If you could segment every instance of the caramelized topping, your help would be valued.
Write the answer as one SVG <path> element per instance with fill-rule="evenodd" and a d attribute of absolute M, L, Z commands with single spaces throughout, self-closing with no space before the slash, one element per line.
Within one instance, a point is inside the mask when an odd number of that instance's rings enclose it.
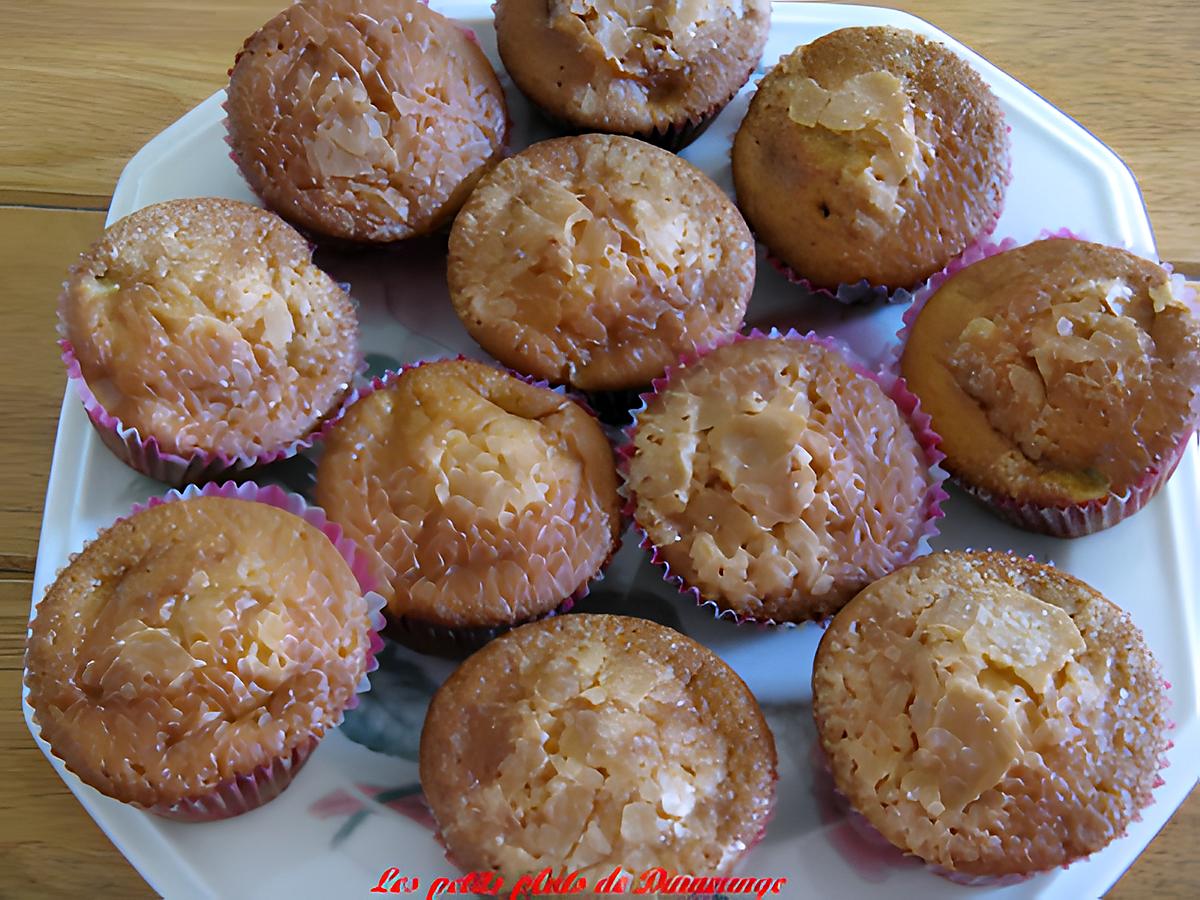
<path fill-rule="evenodd" d="M 814 680 L 814 706 L 822 741 L 832 763 L 839 789 L 895 844 L 936 864 L 978 875 L 1033 871 L 1064 863 L 1105 846 L 1148 800 L 1164 743 L 1166 702 L 1156 664 L 1127 617 L 1091 589 L 1049 567 L 1001 554 L 944 553 L 925 558 L 869 586 L 834 619 L 818 652 Z"/>
<path fill-rule="evenodd" d="M 567 34 L 584 46 L 599 52 L 614 74 L 637 80 L 649 80 L 664 71 L 684 70 L 691 59 L 709 49 L 729 20 L 744 16 L 743 0 L 731 3 L 714 0 L 573 0 L 549 0 L 549 18 L 551 27 Z"/>
<path fill-rule="evenodd" d="M 453 627 L 477 627 L 507 624 L 550 612 L 596 575 L 611 553 L 618 535 L 619 509 L 612 452 L 597 423 L 580 406 L 558 393 L 531 385 L 490 366 L 462 360 L 426 364 L 411 370 L 357 402 L 330 435 L 318 471 L 317 500 L 331 518 L 371 554 L 392 614 Z"/>
<path fill-rule="evenodd" d="M 925 176 L 936 154 L 935 147 L 928 141 L 935 136 L 928 126 L 922 129 L 928 137 L 918 136 L 913 103 L 900 78 L 887 72 L 877 71 L 853 76 L 834 89 L 828 91 L 810 77 L 798 77 L 787 84 L 791 95 L 787 116 L 794 122 L 806 128 L 816 127 L 852 135 L 860 152 L 849 156 L 843 175 L 847 182 L 860 184 L 869 202 L 894 221 L 907 212 L 898 200 L 900 188 L 911 179 L 917 183 Z"/>
<path fill-rule="evenodd" d="M 1009 142 L 1000 104 L 981 77 L 956 53 L 911 31 L 886 27 L 840 28 L 782 57 L 761 81 L 735 137 L 731 161 L 739 206 L 758 238 L 786 265 L 816 286 L 831 290 L 864 281 L 873 286 L 908 289 L 934 274 L 995 225 L 1001 209 L 1009 168 Z"/>
<path fill-rule="evenodd" d="M 389 241 L 432 231 L 454 213 L 481 174 L 501 150 L 508 127 L 503 92 L 483 52 L 464 30 L 417 0 L 305 0 L 284 10 L 248 40 L 232 71 L 228 103 L 230 132 L 238 163 L 254 189 L 283 214 L 318 231 L 355 240 Z"/>
<path fill-rule="evenodd" d="M 451 236 L 449 280 L 456 309 L 471 333 L 489 352 L 533 375 L 587 389 L 620 389 L 641 387 L 698 344 L 710 343 L 738 328 L 754 285 L 754 241 L 739 213 L 719 188 L 691 165 L 666 152 L 630 138 L 588 135 L 543 142 L 502 163 L 480 186 L 457 219 Z"/>
<path fill-rule="evenodd" d="M 760 832 L 772 802 L 775 758 L 773 742 L 753 697 L 738 677 L 708 650 L 676 632 L 645 621 L 608 616 L 575 615 L 546 620 L 510 633 L 465 662 L 433 699 L 422 737 L 422 784 L 453 858 L 467 869 L 497 869 L 505 878 L 550 867 L 581 871 L 591 885 L 617 865 L 637 871 L 659 866 L 699 875 L 727 873 Z"/>
<path fill-rule="evenodd" d="M 37 609 L 28 651 L 30 698 L 44 737 L 77 775 L 106 794 L 143 805 L 169 804 L 215 787 L 220 781 L 252 772 L 337 724 L 367 668 L 368 609 L 349 566 L 324 534 L 298 517 L 265 504 L 203 496 L 152 507 L 103 531 L 60 575 Z"/>
<path fill-rule="evenodd" d="M 866 584 L 912 558 L 924 528 L 926 496 L 933 481 L 921 447 L 898 409 L 873 380 L 857 373 L 835 353 L 807 340 L 747 340 L 718 348 L 677 374 L 639 416 L 628 482 L 636 497 L 636 518 L 672 569 L 704 596 L 742 615 L 788 622 L 829 615 Z"/>
<path fill-rule="evenodd" d="M 313 264 L 308 243 L 276 216 L 248 204 L 210 198 L 163 203 L 142 209 L 113 225 L 73 268 L 60 302 L 61 317 L 87 384 L 106 411 L 168 451 L 185 456 L 196 450 L 229 455 L 262 453 L 279 448 L 309 433 L 341 400 L 358 365 L 357 325 L 351 301 L 332 279 Z"/>

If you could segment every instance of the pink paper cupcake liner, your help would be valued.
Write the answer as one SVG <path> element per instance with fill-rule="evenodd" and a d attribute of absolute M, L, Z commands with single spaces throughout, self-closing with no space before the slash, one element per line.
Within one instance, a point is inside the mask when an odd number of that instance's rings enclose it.
<path fill-rule="evenodd" d="M 639 539 L 639 547 L 648 552 L 652 563 L 662 569 L 663 580 L 676 588 L 680 596 L 690 596 L 698 607 L 708 607 L 717 619 L 728 619 L 738 625 L 782 626 L 791 628 L 795 623 L 744 615 L 723 607 L 714 599 L 705 597 L 699 588 L 690 584 L 682 575 L 674 571 L 636 516 L 636 495 L 628 485 L 629 468 L 635 451 L 634 438 L 637 432 L 639 415 L 647 409 L 649 401 L 669 385 L 672 378 L 713 350 L 732 343 L 755 340 L 782 339 L 815 343 L 840 355 L 856 373 L 876 382 L 896 405 L 918 441 L 929 469 L 931 479 L 919 514 L 924 523 L 922 531 L 914 538 L 911 553 L 896 566 L 907 564 L 918 556 L 920 545 L 938 535 L 938 520 L 945 516 L 941 506 L 948 496 L 942 484 L 948 476 L 940 464 L 944 456 L 939 447 L 940 438 L 932 429 L 929 416 L 921 410 L 918 398 L 909 391 L 901 378 L 871 370 L 860 362 L 848 346 L 834 338 L 789 330 L 785 333 L 772 328 L 768 333 L 753 328 L 748 334 L 738 333 L 682 357 L 677 365 L 652 382 L 652 390 L 642 395 L 640 407 L 632 411 L 634 421 L 624 429 L 624 439 L 617 449 L 618 465 L 625 502 L 625 515 L 631 522 Z"/>
<path fill-rule="evenodd" d="M 1147 469 L 1137 483 L 1120 493 L 1076 504 L 1044 505 L 993 492 L 968 482 L 953 470 L 952 464 L 945 464 L 952 480 L 965 492 L 979 501 L 1000 518 L 1018 527 L 1034 532 L 1062 538 L 1081 537 L 1111 527 L 1140 510 L 1163 488 L 1181 461 L 1195 432 L 1191 425 L 1179 435 L 1175 448 L 1162 459 Z M 893 377 L 899 377 L 901 356 L 914 324 L 931 297 L 955 274 L 984 259 L 1020 246 L 1013 238 L 1006 238 L 998 242 L 984 241 L 974 246 L 935 275 L 918 290 L 909 308 L 905 310 L 895 343 L 887 354 L 884 370 Z M 1041 231 L 1035 240 L 1058 239 L 1088 240 L 1067 228 Z M 1183 290 L 1183 276 L 1172 274 L 1170 278 L 1185 298 L 1190 293 Z M 1172 270 L 1169 264 L 1160 263 L 1169 274 Z"/>
<path fill-rule="evenodd" d="M 384 625 L 384 598 L 373 590 L 374 580 L 367 560 L 355 544 L 343 535 L 340 528 L 327 520 L 323 510 L 306 502 L 302 497 L 274 486 L 261 487 L 251 482 L 241 483 L 227 482 L 223 484 L 190 485 L 183 491 L 174 490 L 134 506 L 127 515 L 114 519 L 114 524 L 153 507 L 198 497 L 217 497 L 262 503 L 296 515 L 323 532 L 350 567 L 367 604 L 369 629 L 366 670 L 347 709 L 357 707 L 358 695 L 371 689 L 368 674 L 378 668 L 376 655 L 383 645 L 379 634 Z M 277 796 L 291 783 L 321 739 L 322 734 L 313 734 L 296 745 L 287 756 L 279 757 L 246 773 L 222 780 L 204 792 L 175 801 L 142 808 L 164 818 L 192 822 L 213 821 L 239 815 L 262 805 Z M 35 711 L 32 722 L 40 735 Z M 50 752 L 66 765 L 51 745 Z M 332 727 L 338 727 L 341 714 Z"/>
<path fill-rule="evenodd" d="M 143 437 L 137 428 L 126 424 L 105 409 L 86 382 L 73 345 L 65 336 L 65 327 L 60 319 L 58 327 L 60 338 L 58 342 L 69 382 L 74 388 L 92 425 L 101 441 L 117 458 L 140 473 L 174 487 L 211 481 L 223 476 L 242 474 L 293 456 L 312 447 L 323 423 L 317 423 L 307 434 L 276 448 L 235 455 L 198 450 L 186 456 L 163 449 L 155 437 Z M 347 385 L 325 421 L 337 418 L 344 410 L 352 386 Z M 365 371 L 365 363 L 359 362 L 359 371 Z"/>
<path fill-rule="evenodd" d="M 502 625 L 475 627 L 453 627 L 394 612 L 384 603 L 382 610 L 383 626 L 382 633 L 416 652 L 451 659 L 464 659 L 499 635 L 522 625 L 570 612 L 574 605 L 589 596 L 592 586 L 603 580 L 604 571 L 622 544 L 619 535 L 598 571 L 556 606 L 545 613 Z M 368 384 L 354 389 L 344 404 L 338 417 L 325 424 L 317 435 L 317 442 L 323 442 L 355 403 L 390 385 L 406 373 L 431 363 L 447 361 L 440 359 L 408 363 L 374 378 Z M 598 418 L 586 398 L 572 391 L 512 370 L 493 362 L 484 363 L 529 385 L 552 391 L 573 401 L 594 418 Z M 447 360 L 479 362 L 460 354 Z"/>
<path fill-rule="evenodd" d="M 223 781 L 204 794 L 183 799 L 172 804 L 160 804 L 146 810 L 163 818 L 186 822 L 211 822 L 233 817 L 250 811 L 272 800 L 286 789 L 303 766 L 319 742 L 319 738 L 313 737 L 295 748 L 289 756 L 255 768 L 251 773 Z"/>

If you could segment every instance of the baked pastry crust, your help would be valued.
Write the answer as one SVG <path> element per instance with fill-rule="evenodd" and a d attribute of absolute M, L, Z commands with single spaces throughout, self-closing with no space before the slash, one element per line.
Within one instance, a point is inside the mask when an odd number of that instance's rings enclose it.
<path fill-rule="evenodd" d="M 299 517 L 261 502 L 198 496 L 150 507 L 108 527 L 64 569 L 38 605 L 28 641 L 26 663 L 29 700 L 43 737 L 58 757 L 86 783 L 115 799 L 162 809 L 289 757 L 339 723 L 366 671 L 370 644 L 367 604 L 351 569 L 325 534 Z"/>
<path fill-rule="evenodd" d="M 483 179 L 455 221 L 449 244 L 448 278 L 452 302 L 466 328 L 485 350 L 505 364 L 533 376 L 587 390 L 642 388 L 685 354 L 737 331 L 753 290 L 756 266 L 754 241 L 738 210 L 719 187 L 696 168 L 673 154 L 628 137 L 592 134 L 540 142 L 500 164 Z"/>
<path fill-rule="evenodd" d="M 939 867 L 970 875 L 1026 874 L 1068 864 L 1108 845 L 1150 801 L 1167 745 L 1167 697 L 1159 666 L 1129 616 L 1084 583 L 1052 567 L 1008 554 L 947 552 L 927 556 L 866 588 L 835 617 L 818 647 L 813 676 L 814 716 L 838 789 L 892 844 Z"/>
<path fill-rule="evenodd" d="M 317 475 L 316 501 L 370 556 L 391 616 L 449 628 L 482 628 L 511 625 L 552 612 L 591 580 L 607 562 L 619 539 L 620 508 L 612 450 L 596 420 L 562 393 L 528 383 L 498 368 L 467 360 L 430 362 L 407 370 L 355 403 L 327 436 Z"/>
<path fill-rule="evenodd" d="M 786 265 L 817 287 L 829 289 L 865 280 L 872 285 L 907 289 L 940 270 L 971 243 L 992 230 L 999 216 L 1009 172 L 1009 141 L 1000 106 L 983 79 L 962 59 L 941 45 L 902 28 L 872 27 L 838 29 L 782 58 L 762 80 L 735 137 L 732 158 L 738 204 L 759 239 Z"/>
<path fill-rule="evenodd" d="M 618 865 L 636 873 L 656 866 L 697 876 L 727 874 L 762 834 L 773 803 L 776 768 L 775 742 L 755 700 L 741 679 L 711 651 L 685 636 L 650 621 L 616 616 L 579 614 L 557 617 L 521 627 L 492 642 L 461 665 L 433 697 L 421 737 L 419 778 L 452 860 L 466 871 L 494 870 L 508 883 L 547 866 L 581 872 L 590 886 Z"/>
<path fill-rule="evenodd" d="M 355 241 L 386 242 L 433 232 L 452 217 L 485 170 L 501 155 L 508 131 L 504 94 L 493 70 L 472 33 L 416 0 L 302 0 L 281 12 L 247 40 L 231 71 L 227 103 L 229 137 L 236 162 L 253 190 L 282 215 L 301 226 L 329 236 Z"/>

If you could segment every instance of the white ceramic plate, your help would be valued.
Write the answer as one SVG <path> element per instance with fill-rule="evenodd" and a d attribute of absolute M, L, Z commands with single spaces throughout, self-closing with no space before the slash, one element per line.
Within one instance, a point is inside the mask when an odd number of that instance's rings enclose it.
<path fill-rule="evenodd" d="M 389 866 L 422 879 L 454 875 L 425 820 L 416 792 L 415 743 L 428 694 L 450 667 L 390 647 L 363 709 L 323 742 L 301 775 L 279 799 L 236 820 L 200 825 L 168 822 L 105 798 L 49 759 L 95 820 L 153 887 L 172 897 L 327 896 L 367 892 Z M 1138 855 L 1193 786 L 1200 771 L 1195 560 L 1199 558 L 1196 447 L 1191 448 L 1166 491 L 1137 516 L 1105 532 L 1069 543 L 1009 529 L 954 492 L 935 548 L 996 547 L 1051 559 L 1131 611 L 1172 683 L 1176 744 L 1153 806 L 1128 834 L 1088 860 L 993 893 L 1008 896 L 1099 897 Z M 587 606 L 642 613 L 675 625 L 718 651 L 747 681 L 766 708 L 781 752 L 778 809 L 765 838 L 742 868 L 746 874 L 789 878 L 786 894 L 944 896 L 986 892 L 957 886 L 890 851 L 872 847 L 853 833 L 814 760 L 809 685 L 817 627 L 770 631 L 732 625 L 685 606 L 629 541 Z M 999 95 L 1012 128 L 1014 177 L 997 235 L 1030 241 L 1045 227 L 1064 227 L 1153 257 L 1154 241 L 1136 183 L 1122 162 L 1084 129 L 1029 90 L 929 24 L 883 8 L 806 4 L 777 4 L 764 64 L 828 31 L 847 25 L 893 24 L 932 35 L 969 59 Z M 442 259 L 404 248 L 344 258 L 322 253 L 318 260 L 352 287 L 360 306 L 364 344 L 375 366 L 461 353 L 484 358 L 459 324 L 446 297 Z M 74 395 L 63 399 L 33 591 L 38 598 L 72 552 L 130 506 L 164 490 L 116 461 L 96 439 Z M 152 202 L 203 194 L 252 199 L 226 152 L 218 93 L 157 136 L 129 162 L 114 192 L 109 222 Z M 868 359 L 878 359 L 897 329 L 899 309 L 852 309 L 805 299 L 768 265 L 762 264 L 748 322 L 809 327 L 844 338 Z M 728 146 L 753 89 L 749 86 L 684 155 L 730 189 Z M 500 73 L 487 1 L 435 2 L 437 8 L 472 25 Z M 517 148 L 547 135 L 505 77 Z M 387 750 L 375 753 L 346 735 Z"/>

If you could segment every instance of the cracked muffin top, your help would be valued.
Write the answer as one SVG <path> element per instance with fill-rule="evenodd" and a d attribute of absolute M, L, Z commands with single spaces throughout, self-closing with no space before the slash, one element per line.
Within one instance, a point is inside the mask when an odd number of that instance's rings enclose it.
<path fill-rule="evenodd" d="M 866 281 L 872 285 L 908 289 L 941 269 L 973 241 L 992 230 L 1000 213 L 1009 172 L 1009 140 L 1000 105 L 983 79 L 962 58 L 939 43 L 901 28 L 870 27 L 839 29 L 783 57 L 761 82 L 735 138 L 732 161 L 738 203 L 759 240 L 797 274 L 821 289 Z"/>
<path fill-rule="evenodd" d="M 855 369 L 836 351 L 814 340 L 785 338 L 744 339 L 716 348 L 671 375 L 638 414 L 626 479 L 637 525 L 644 529 L 658 556 L 702 599 L 745 619 L 797 622 L 827 618 L 867 584 L 912 559 L 928 529 L 941 478 L 931 470 L 930 450 L 880 384 Z"/>
<path fill-rule="evenodd" d="M 416 0 L 304 0 L 282 11 L 246 41 L 231 71 L 227 105 L 230 142 L 236 161 L 253 190 L 281 215 L 314 232 L 353 241 L 386 242 L 429 233 L 451 219 L 482 173 L 501 154 L 508 130 L 504 95 L 491 65 L 470 32 Z"/>
<path fill-rule="evenodd" d="M 429 362 L 402 372 L 351 406 L 327 436 L 317 474 L 316 499 L 330 517 L 369 554 L 392 617 L 449 628 L 483 628 L 510 625 L 550 613 L 596 575 L 615 549 L 621 525 L 613 451 L 595 419 L 573 400 L 556 391 L 528 383 L 496 367 L 467 360 Z"/>
<path fill-rule="evenodd" d="M 360 362 L 356 313 L 349 297 L 334 280 L 313 263 L 311 246 L 278 216 L 247 203 L 217 198 L 174 200 L 143 208 L 112 225 L 72 268 L 60 299 L 59 316 L 87 387 L 107 413 L 169 453 L 186 456 L 196 453 L 255 457 L 281 450 L 310 433 L 340 406 Z"/>
<path fill-rule="evenodd" d="M 1156 263 L 1119 248 L 1059 236 L 994 254 L 955 273 L 931 295 L 910 327 L 901 360 L 901 372 L 942 436 L 947 469 L 967 483 L 996 495 L 1047 506 L 1077 504 L 1130 490 L 1173 453 L 1200 416 L 1200 320 L 1181 283 Z"/>
<path fill-rule="evenodd" d="M 326 535 L 300 517 L 264 503 L 217 497 L 197 497 L 154 505 L 103 530 L 61 573 L 37 607 L 27 650 L 29 701 L 46 742 L 82 780 L 109 796 L 146 807 L 173 804 L 282 758 L 339 722 L 367 669 L 370 637 L 367 603 L 349 565 Z"/>
<path fill-rule="evenodd" d="M 501 163 L 482 180 L 456 220 L 450 237 L 448 275 L 452 302 L 466 328 L 484 349 L 505 364 L 532 376 L 586 390 L 642 388 L 685 354 L 738 330 L 755 282 L 755 246 L 744 220 L 724 192 L 698 169 L 673 154 L 629 137 L 592 134 L 540 142 Z"/>
<path fill-rule="evenodd" d="M 927 556 L 864 589 L 833 620 L 818 648 L 813 671 L 814 716 L 838 789 L 892 844 L 933 864 L 968 875 L 996 876 L 1031 873 L 1065 865 L 1102 848 L 1121 834 L 1151 797 L 1167 745 L 1167 698 L 1160 668 L 1128 615 L 1089 586 L 1048 565 L 1002 553 L 945 552 Z"/>
<path fill-rule="evenodd" d="M 770 13 L 769 0 L 497 0 L 495 13 L 498 48 L 506 69 L 523 92 L 550 115 L 581 129 L 647 136 L 685 125 L 716 113 L 736 94 L 757 66 L 767 37 Z"/>
<path fill-rule="evenodd" d="M 506 880 L 547 867 L 580 870 L 590 885 L 618 865 L 635 872 L 658 866 L 698 876 L 726 875 L 762 834 L 774 800 L 777 760 L 773 737 L 752 694 L 738 676 L 710 650 L 678 632 L 647 620 L 609 615 L 573 614 L 526 625 L 496 640 L 462 664 L 432 698 L 421 737 L 420 781 L 452 860 L 466 871 L 495 869 Z"/>

